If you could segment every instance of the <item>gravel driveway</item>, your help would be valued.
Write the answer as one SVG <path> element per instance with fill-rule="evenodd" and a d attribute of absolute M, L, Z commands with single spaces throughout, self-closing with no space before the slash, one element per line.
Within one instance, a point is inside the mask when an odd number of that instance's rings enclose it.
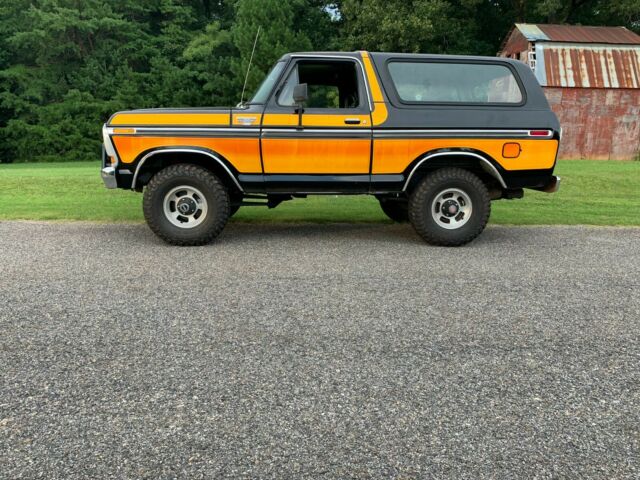
<path fill-rule="evenodd" d="M 640 467 L 640 229 L 565 227 L 491 227 L 472 245 L 456 249 L 428 247 L 407 226 L 353 225 L 230 225 L 215 245 L 181 249 L 161 244 L 145 226 L 1 222 L 0 231 L 0 477 L 13 478 L 639 478 Z"/>

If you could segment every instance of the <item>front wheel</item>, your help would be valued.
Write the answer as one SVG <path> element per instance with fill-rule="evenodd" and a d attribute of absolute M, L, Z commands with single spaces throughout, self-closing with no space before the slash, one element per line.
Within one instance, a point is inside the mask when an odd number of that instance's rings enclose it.
<path fill-rule="evenodd" d="M 444 168 L 427 175 L 417 186 L 410 197 L 409 208 L 409 218 L 416 232 L 426 241 L 431 244 L 446 246 L 458 246 L 468 243 L 474 239 L 484 230 L 490 215 L 490 199 L 488 191 L 484 183 L 474 173 L 458 168 Z"/>
<path fill-rule="evenodd" d="M 152 231 L 161 238 L 170 244 L 187 246 L 202 245 L 209 243 L 220 234 L 227 222 L 230 215 L 230 202 L 228 193 L 225 187 L 213 173 L 199 166 L 187 164 L 179 164 L 165 168 L 154 175 L 144 190 L 143 209 L 145 218 Z"/>

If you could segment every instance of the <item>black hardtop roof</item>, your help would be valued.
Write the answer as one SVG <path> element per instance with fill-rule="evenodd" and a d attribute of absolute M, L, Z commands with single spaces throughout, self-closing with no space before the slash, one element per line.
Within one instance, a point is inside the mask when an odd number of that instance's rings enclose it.
<path fill-rule="evenodd" d="M 355 52 L 333 51 L 303 51 L 301 52 L 292 52 L 284 54 L 279 60 L 280 61 L 287 60 L 293 56 L 315 56 L 319 57 L 326 56 L 340 56 L 351 57 L 356 56 L 361 52 L 353 51 Z"/>
<path fill-rule="evenodd" d="M 506 64 L 517 73 L 527 94 L 526 104 L 528 108 L 548 110 L 549 106 L 542 90 L 530 67 L 525 63 L 518 60 L 503 57 L 481 56 L 453 55 L 410 53 L 370 52 L 354 51 L 356 52 L 292 52 L 281 57 L 280 61 L 286 61 L 297 55 L 302 56 L 306 55 L 319 58 L 326 57 L 359 57 L 361 53 L 368 53 L 374 64 L 378 69 L 378 73 L 383 86 L 388 85 L 391 80 L 381 66 L 385 65 L 389 60 L 424 61 L 445 61 L 475 63 L 488 62 Z"/>

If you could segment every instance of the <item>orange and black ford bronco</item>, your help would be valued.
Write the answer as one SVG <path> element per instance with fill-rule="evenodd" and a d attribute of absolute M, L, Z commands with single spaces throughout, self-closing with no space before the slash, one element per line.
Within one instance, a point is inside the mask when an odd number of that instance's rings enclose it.
<path fill-rule="evenodd" d="M 137 110 L 115 113 L 103 127 L 104 147 L 102 177 L 107 187 L 143 191 L 143 212 L 150 228 L 166 242 L 181 245 L 201 245 L 215 238 L 238 208 L 245 205 L 262 205 L 272 208 L 287 200 L 319 194 L 374 194 L 386 215 L 396 222 L 408 221 L 427 242 L 440 245 L 465 245 L 482 232 L 488 220 L 492 200 L 522 198 L 524 188 L 553 192 L 559 188 L 559 178 L 553 175 L 561 128 L 531 70 L 523 63 L 503 58 L 355 52 L 355 53 L 291 53 L 280 58 L 250 101 L 235 108 L 166 109 Z"/>

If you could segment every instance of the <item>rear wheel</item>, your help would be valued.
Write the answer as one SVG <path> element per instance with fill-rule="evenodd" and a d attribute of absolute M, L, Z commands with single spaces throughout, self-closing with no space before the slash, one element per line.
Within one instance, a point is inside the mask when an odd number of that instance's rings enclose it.
<path fill-rule="evenodd" d="M 202 245 L 208 243 L 218 236 L 226 224 L 230 214 L 230 205 L 229 196 L 226 188 L 213 173 L 199 166 L 188 164 L 178 164 L 166 168 L 155 174 L 149 182 L 144 191 L 143 208 L 145 219 L 153 232 L 168 243 L 176 245 Z"/>
<path fill-rule="evenodd" d="M 408 208 L 408 203 L 406 200 L 396 199 L 383 198 L 379 198 L 380 205 L 384 213 L 392 220 L 396 222 L 404 223 L 409 221 Z"/>
<path fill-rule="evenodd" d="M 488 191 L 482 180 L 469 171 L 458 168 L 444 168 L 431 173 L 422 180 L 412 193 L 409 204 L 409 218 L 414 228 L 421 237 L 430 244 L 448 246 L 457 246 L 465 244 L 473 240 L 484 230 L 490 215 L 490 199 Z"/>

